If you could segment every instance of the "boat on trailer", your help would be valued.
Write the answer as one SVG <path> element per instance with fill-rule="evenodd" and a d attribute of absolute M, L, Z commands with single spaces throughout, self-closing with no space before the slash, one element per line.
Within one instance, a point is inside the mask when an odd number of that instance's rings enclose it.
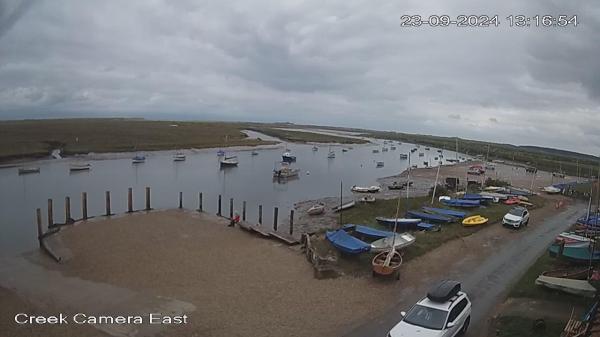
<path fill-rule="evenodd" d="M 397 274 L 397 278 L 399 278 L 399 270 L 402 264 L 402 256 L 399 251 L 393 249 L 385 251 L 378 254 L 373 258 L 372 263 L 373 275 L 386 276 Z"/>

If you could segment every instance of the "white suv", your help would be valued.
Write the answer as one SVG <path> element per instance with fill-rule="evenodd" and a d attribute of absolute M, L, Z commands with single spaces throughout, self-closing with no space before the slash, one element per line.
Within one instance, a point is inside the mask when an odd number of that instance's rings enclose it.
<path fill-rule="evenodd" d="M 452 337 L 464 334 L 467 330 L 470 322 L 471 308 L 471 303 L 466 294 L 460 291 L 460 283 L 455 281 L 446 280 L 439 284 L 427 294 L 427 296 L 415 304 L 407 313 L 402 312 L 403 319 L 389 332 L 388 337 Z"/>
<path fill-rule="evenodd" d="M 522 226 L 526 226 L 529 222 L 529 213 L 527 209 L 523 207 L 515 207 L 508 212 L 503 218 L 502 223 L 505 226 L 512 227 L 518 230 Z"/>

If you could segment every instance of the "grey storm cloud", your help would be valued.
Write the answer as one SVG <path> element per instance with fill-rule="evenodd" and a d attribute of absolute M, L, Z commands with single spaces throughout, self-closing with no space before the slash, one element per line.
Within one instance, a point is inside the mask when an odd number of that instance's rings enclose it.
<path fill-rule="evenodd" d="M 472 0 L 446 1 L 370 1 L 364 0 L 302 1 L 150 1 L 0 0 L 0 118 L 119 115 L 170 118 L 279 121 L 373 128 L 556 147 L 591 153 L 600 153 L 600 34 L 600 3 L 592 1 L 533 0 L 525 2 L 515 0 L 486 2 Z M 500 26 L 483 28 L 404 28 L 399 25 L 402 14 L 449 14 L 499 14 Z M 579 26 L 564 28 L 508 27 L 507 15 L 577 14 Z"/>

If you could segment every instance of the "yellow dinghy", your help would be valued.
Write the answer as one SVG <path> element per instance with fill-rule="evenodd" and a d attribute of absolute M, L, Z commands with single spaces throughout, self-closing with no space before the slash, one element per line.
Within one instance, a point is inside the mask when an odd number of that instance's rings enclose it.
<path fill-rule="evenodd" d="M 464 219 L 462 223 L 465 226 L 473 226 L 480 225 L 484 224 L 488 222 L 488 218 L 483 217 L 479 215 L 473 215 L 475 216 L 471 216 Z"/>

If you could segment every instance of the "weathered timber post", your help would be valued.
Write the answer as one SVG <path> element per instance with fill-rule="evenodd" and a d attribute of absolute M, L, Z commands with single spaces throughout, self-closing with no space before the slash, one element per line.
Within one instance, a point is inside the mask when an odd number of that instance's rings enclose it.
<path fill-rule="evenodd" d="M 222 197 L 219 193 L 218 200 L 218 210 L 217 215 L 220 216 L 222 215 L 221 210 L 221 203 Z"/>
<path fill-rule="evenodd" d="M 243 201 L 242 212 L 242 221 L 246 221 L 246 201 Z"/>
<path fill-rule="evenodd" d="M 150 187 L 146 187 L 146 211 L 147 211 L 151 210 L 151 206 L 150 191 Z"/>
<path fill-rule="evenodd" d="M 262 205 L 259 205 L 258 216 L 258 224 L 261 225 L 262 225 Z"/>
<path fill-rule="evenodd" d="M 53 203 L 52 199 L 48 199 L 48 213 L 47 211 L 48 217 L 48 228 L 50 228 L 54 226 L 53 215 Z"/>
<path fill-rule="evenodd" d="M 83 220 L 87 220 L 88 219 L 87 204 L 87 194 L 86 192 L 82 192 L 82 216 Z"/>
<path fill-rule="evenodd" d="M 105 192 L 106 214 L 104 215 L 109 216 L 111 215 L 111 204 L 110 195 L 110 191 L 107 191 Z"/>
<path fill-rule="evenodd" d="M 234 214 L 233 207 L 234 199 L 232 198 L 230 198 L 229 207 L 229 212 L 230 226 L 234 226 Z"/>
<path fill-rule="evenodd" d="M 199 194 L 199 204 L 198 211 L 201 212 L 203 211 L 203 194 L 201 191 Z"/>
<path fill-rule="evenodd" d="M 71 216 L 71 210 L 70 197 L 66 196 L 68 197 L 65 197 L 65 223 L 72 223 L 74 222 Z"/>
<path fill-rule="evenodd" d="M 293 234 L 294 218 L 294 209 L 290 210 L 290 219 L 289 230 L 289 234 L 291 235 Z"/>
<path fill-rule="evenodd" d="M 133 193 L 132 188 L 128 188 L 128 204 L 127 202 L 128 209 L 127 213 L 132 213 L 133 211 Z"/>
<path fill-rule="evenodd" d="M 273 226 L 274 231 L 277 231 L 278 227 L 278 207 L 274 207 L 274 211 Z"/>
<path fill-rule="evenodd" d="M 183 193 L 181 192 L 179 192 L 179 209 L 182 209 L 183 207 Z"/>
<path fill-rule="evenodd" d="M 42 247 L 43 232 L 42 223 L 42 216 L 41 209 L 39 208 L 36 209 L 37 221 L 37 226 L 38 238 L 39 246 Z"/>

